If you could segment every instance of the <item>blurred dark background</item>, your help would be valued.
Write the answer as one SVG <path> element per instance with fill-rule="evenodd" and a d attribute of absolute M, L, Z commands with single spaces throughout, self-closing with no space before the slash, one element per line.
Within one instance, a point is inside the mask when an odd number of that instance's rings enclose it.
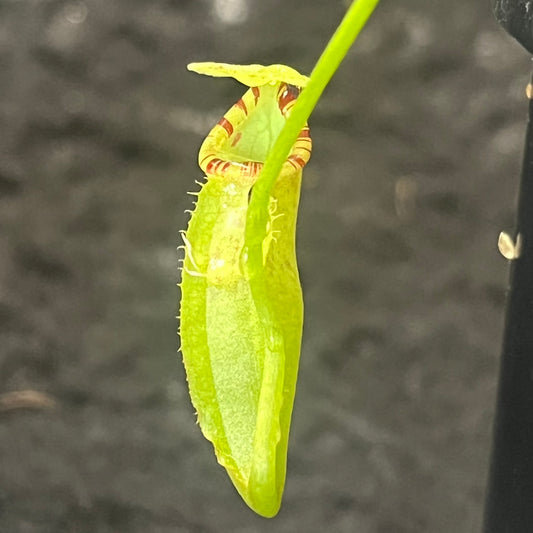
<path fill-rule="evenodd" d="M 304 176 L 297 247 L 306 302 L 306 324 L 290 448 L 288 478 L 282 511 L 273 521 L 259 518 L 244 506 L 199 430 L 188 396 L 176 338 L 178 231 L 185 228 L 196 180 L 202 176 L 196 162 L 198 147 L 209 129 L 245 90 L 234 81 L 203 78 L 185 71 L 189 61 L 214 60 L 239 63 L 287 63 L 308 73 L 347 6 L 340 0 L 0 0 L 0 531 L 8 533 L 96 533 L 259 532 L 458 533 L 479 531 L 487 471 L 508 266 L 495 247 L 499 231 L 512 230 L 526 112 L 525 88 L 530 68 L 529 56 L 494 23 L 488 0 L 408 1 L 384 0 L 325 94 L 311 121 L 315 152 Z"/>

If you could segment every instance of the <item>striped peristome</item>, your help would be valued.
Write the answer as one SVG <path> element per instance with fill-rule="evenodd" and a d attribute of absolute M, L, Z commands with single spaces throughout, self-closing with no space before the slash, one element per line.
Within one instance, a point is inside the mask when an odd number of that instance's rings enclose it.
<path fill-rule="evenodd" d="M 238 126 L 245 123 L 250 113 L 254 111 L 265 88 L 257 87 L 251 87 L 238 102 L 233 105 L 219 121 L 204 140 L 199 153 L 199 165 L 208 177 L 214 175 L 225 175 L 226 179 L 231 179 L 238 176 L 243 179 L 249 177 L 256 179 L 261 171 L 263 165 L 261 161 L 247 160 L 238 162 L 229 160 L 220 151 L 224 144 L 230 141 L 232 147 L 237 146 L 242 137 L 241 131 L 236 133 L 234 125 Z M 302 130 L 285 164 L 292 172 L 301 170 L 308 161 L 311 151 L 311 141 L 307 125 Z M 286 117 L 293 106 L 299 93 L 299 88 L 286 83 L 278 83 L 276 95 L 279 111 L 282 117 Z"/>
<path fill-rule="evenodd" d="M 206 137 L 199 151 L 199 163 L 206 176 L 187 230 L 183 235 L 185 252 L 181 286 L 180 326 L 181 346 L 191 397 L 203 433 L 213 444 L 218 461 L 225 467 L 238 492 L 253 510 L 266 517 L 274 516 L 279 510 L 285 480 L 288 437 L 297 376 L 303 319 L 303 305 L 295 252 L 295 229 L 302 171 L 311 154 L 311 142 L 308 126 L 303 127 L 270 194 L 268 233 L 263 242 L 263 271 L 268 302 L 254 300 L 247 271 L 241 264 L 251 189 L 259 176 L 264 162 L 307 79 L 289 67 L 252 65 L 246 66 L 210 63 L 190 64 L 190 69 L 203 74 L 233 77 L 251 87 L 225 114 Z M 258 305 L 268 305 L 270 325 L 262 323 Z M 269 333 L 272 327 L 281 334 L 282 342 L 273 343 Z"/>

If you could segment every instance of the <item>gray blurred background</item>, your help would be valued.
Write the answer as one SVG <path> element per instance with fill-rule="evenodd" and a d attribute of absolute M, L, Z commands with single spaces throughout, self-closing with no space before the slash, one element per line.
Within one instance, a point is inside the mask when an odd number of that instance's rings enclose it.
<path fill-rule="evenodd" d="M 407 1 L 384 0 L 325 94 L 311 121 L 315 152 L 305 172 L 298 231 L 298 252 L 306 304 L 305 332 L 289 454 L 289 469 L 283 507 L 278 517 L 269 521 L 256 516 L 242 503 L 198 428 L 188 395 L 176 337 L 178 231 L 185 228 L 196 180 L 202 177 L 196 161 L 199 145 L 211 127 L 245 90 L 234 81 L 201 78 L 185 70 L 189 61 L 214 60 L 239 63 L 287 63 L 308 73 L 346 8 L 342 0 L 0 0 L 0 531 L 8 533 L 140 533 L 261 532 L 456 533 L 480 531 L 487 470 L 508 266 L 495 247 L 500 230 L 512 231 L 526 113 L 525 89 L 531 60 L 493 21 L 488 0 Z"/>

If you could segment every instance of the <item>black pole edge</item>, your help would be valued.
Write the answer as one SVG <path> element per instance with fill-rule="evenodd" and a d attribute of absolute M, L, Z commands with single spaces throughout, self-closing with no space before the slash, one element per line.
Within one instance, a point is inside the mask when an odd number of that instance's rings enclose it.
<path fill-rule="evenodd" d="M 513 37 L 526 49 L 533 54 L 533 3 L 529 0 L 491 0 L 494 14 L 497 20 L 506 30 Z"/>
<path fill-rule="evenodd" d="M 521 234 L 522 248 L 520 257 L 511 263 L 510 286 L 508 295 L 494 427 L 493 445 L 487 492 L 483 533 L 533 533 L 533 123 L 533 100 L 529 98 L 529 119 L 527 127 L 523 165 L 518 204 L 517 223 L 517 235 Z"/>

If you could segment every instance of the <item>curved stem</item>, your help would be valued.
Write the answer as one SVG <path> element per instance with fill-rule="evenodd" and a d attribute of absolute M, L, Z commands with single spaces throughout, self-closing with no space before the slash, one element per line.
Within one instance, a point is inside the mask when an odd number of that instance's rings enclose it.
<path fill-rule="evenodd" d="M 321 56 L 311 74 L 309 83 L 302 92 L 266 160 L 262 171 L 253 189 L 247 218 L 245 240 L 245 263 L 251 278 L 260 271 L 262 263 L 262 244 L 267 232 L 269 196 L 276 180 L 287 157 L 301 130 L 312 112 L 324 90 L 350 48 L 380 0 L 354 0 Z"/>

